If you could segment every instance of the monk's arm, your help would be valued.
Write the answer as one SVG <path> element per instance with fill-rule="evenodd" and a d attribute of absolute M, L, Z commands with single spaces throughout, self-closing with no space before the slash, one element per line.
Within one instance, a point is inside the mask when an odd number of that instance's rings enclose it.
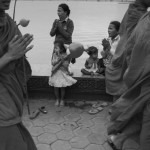
<path fill-rule="evenodd" d="M 7 53 L 1 57 L 0 60 L 0 71 L 11 61 L 13 60 L 13 57 L 9 56 Z"/>

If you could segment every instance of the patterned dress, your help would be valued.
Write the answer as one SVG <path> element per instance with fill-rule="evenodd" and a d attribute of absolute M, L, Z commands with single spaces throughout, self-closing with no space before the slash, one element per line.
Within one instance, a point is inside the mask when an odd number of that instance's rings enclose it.
<path fill-rule="evenodd" d="M 53 75 L 49 77 L 49 85 L 51 86 L 58 87 L 58 88 L 70 86 L 76 83 L 78 81 L 76 80 L 70 76 L 69 67 L 70 60 L 68 59 L 66 59 L 62 64 L 60 67 Z M 54 53 L 52 59 L 52 64 L 55 63 L 59 62 L 59 60 L 66 57 L 68 55 L 65 53 L 59 55 L 59 56 Z M 55 66 L 55 64 L 52 68 L 52 71 L 53 69 Z"/>

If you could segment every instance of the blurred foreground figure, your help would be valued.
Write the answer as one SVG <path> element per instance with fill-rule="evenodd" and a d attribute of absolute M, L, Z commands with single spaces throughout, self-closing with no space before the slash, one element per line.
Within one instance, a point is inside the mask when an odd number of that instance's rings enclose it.
<path fill-rule="evenodd" d="M 26 93 L 25 86 L 25 81 L 24 75 L 28 78 L 31 74 L 31 69 L 29 64 L 25 57 L 25 53 L 34 47 L 29 45 L 33 39 L 33 36 L 29 34 L 22 36 L 13 20 L 11 19 L 9 15 L 4 12 L 9 9 L 10 1 L 12 0 L 0 0 L 0 150 L 37 150 L 31 136 L 27 130 L 22 123 L 21 119 L 23 111 L 24 97 Z"/>
<path fill-rule="evenodd" d="M 119 44 L 117 48 L 115 56 L 112 61 L 112 72 L 108 69 L 106 73 L 109 81 L 110 81 L 108 74 L 112 75 L 113 82 L 116 87 L 114 85 L 114 91 L 112 87 L 112 91 L 115 95 L 118 87 L 118 93 L 122 96 L 111 106 L 111 116 L 110 121 L 108 125 L 108 133 L 110 136 L 107 141 L 114 147 L 119 150 L 123 148 L 123 146 L 127 139 L 134 139 L 138 135 L 140 139 L 140 150 L 150 150 L 150 62 L 149 64 L 150 56 L 150 12 L 147 12 L 147 9 L 150 5 L 150 0 L 136 0 L 136 3 L 130 4 L 129 8 L 126 13 L 121 26 L 122 36 Z M 124 88 L 121 89 L 121 82 L 118 85 L 117 78 L 120 74 L 120 80 L 123 84 Z M 120 68 L 120 73 L 119 71 L 117 75 L 117 72 Z M 115 76 L 114 72 L 116 72 L 116 76 Z M 109 86 L 110 89 L 110 83 Z M 120 85 L 120 91 L 119 89 Z"/>

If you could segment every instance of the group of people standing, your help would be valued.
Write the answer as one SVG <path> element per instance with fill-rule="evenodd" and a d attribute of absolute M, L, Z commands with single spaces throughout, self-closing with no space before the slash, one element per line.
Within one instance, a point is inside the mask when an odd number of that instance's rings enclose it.
<path fill-rule="evenodd" d="M 108 126 L 108 134 L 109 136 L 108 141 L 116 150 L 121 150 L 126 139 L 132 138 L 138 134 L 140 138 L 140 150 L 150 150 L 150 83 L 150 53 L 149 49 L 150 45 L 150 14 L 147 10 L 150 5 L 150 0 L 135 0 L 129 7 L 120 25 L 118 21 L 111 22 L 108 28 L 109 38 L 102 41 L 103 51 L 101 52 L 102 58 L 98 60 L 98 51 L 96 47 L 90 47 L 86 50 L 89 56 L 85 63 L 85 67 L 82 71 L 83 74 L 89 73 L 92 75 L 98 73 L 105 75 L 106 81 L 106 92 L 114 96 L 114 102 L 111 107 L 111 114 Z M 25 56 L 26 53 L 34 47 L 29 45 L 33 39 L 33 35 L 28 34 L 22 35 L 14 21 L 5 11 L 8 10 L 11 0 L 0 0 L 0 150 L 35 150 L 37 149 L 29 133 L 22 123 L 21 119 L 23 112 L 24 97 L 26 97 L 26 82 L 31 75 L 31 68 Z M 56 101 L 55 105 L 64 106 L 65 87 L 73 85 L 77 82 L 71 75 L 69 68 L 69 62 L 75 63 L 75 60 L 68 57 L 67 50 L 67 45 L 72 44 L 72 35 L 74 28 L 73 21 L 69 18 L 70 12 L 68 5 L 64 4 L 60 4 L 58 7 L 58 14 L 59 18 L 54 21 L 50 34 L 51 36 L 55 36 L 54 47 L 52 58 L 52 74 L 49 79 L 49 85 L 54 86 L 54 90 L 56 97 Z M 94 70 L 97 65 L 98 70 Z"/>

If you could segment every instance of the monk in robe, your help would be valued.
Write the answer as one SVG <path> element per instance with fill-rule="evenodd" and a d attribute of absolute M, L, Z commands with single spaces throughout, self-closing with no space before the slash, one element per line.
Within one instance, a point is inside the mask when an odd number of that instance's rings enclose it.
<path fill-rule="evenodd" d="M 114 55 L 111 62 L 106 68 L 106 92 L 109 94 L 114 96 L 114 101 L 121 96 L 121 95 L 127 88 L 123 80 L 123 75 L 127 67 L 127 64 L 125 46 L 129 37 L 136 26 L 139 20 L 147 11 L 147 6 L 143 5 L 142 0 L 136 0 L 135 2 L 130 4 L 128 9 L 124 16 L 123 20 L 122 20 L 119 32 L 120 38 L 120 40 L 117 47 Z"/>
<path fill-rule="evenodd" d="M 110 144 L 110 139 L 114 147 L 121 150 L 126 140 L 133 137 L 138 134 L 140 143 L 140 150 L 150 150 L 150 12 L 147 12 L 140 18 L 136 26 L 130 35 L 124 47 L 126 54 L 127 68 L 124 72 L 123 77 L 124 84 L 125 84 L 127 89 L 125 91 L 121 96 L 112 106 L 112 112 L 108 126 L 108 135 L 110 135 L 109 142 Z M 142 6 L 146 8 L 150 7 L 150 0 L 139 0 Z"/>
<path fill-rule="evenodd" d="M 25 57 L 25 53 L 34 47 L 29 45 L 33 39 L 33 36 L 29 34 L 22 36 L 15 23 L 8 14 L 5 13 L 5 10 L 9 9 L 10 1 L 12 0 L 0 0 L 0 150 L 36 150 L 36 147 L 33 141 L 31 136 L 27 130 L 22 123 L 21 118 L 23 113 L 23 109 L 24 97 L 26 93 L 25 86 L 25 77 L 28 78 L 31 74 L 31 69 L 29 64 Z"/>

